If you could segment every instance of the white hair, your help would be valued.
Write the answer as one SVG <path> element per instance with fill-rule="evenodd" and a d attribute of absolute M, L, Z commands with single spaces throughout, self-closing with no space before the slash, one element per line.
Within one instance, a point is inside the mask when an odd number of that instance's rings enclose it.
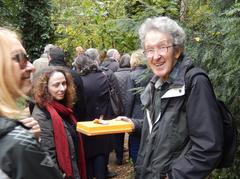
<path fill-rule="evenodd" d="M 99 53 L 97 49 L 95 48 L 90 48 L 86 50 L 85 53 L 86 54 L 93 60 L 98 62 L 99 60 Z"/>
<path fill-rule="evenodd" d="M 145 39 L 146 34 L 151 31 L 157 31 L 163 33 L 169 33 L 173 40 L 173 44 L 182 47 L 184 47 L 185 39 L 186 36 L 184 31 L 177 23 L 177 22 L 169 18 L 164 16 L 160 16 L 160 17 L 147 18 L 144 23 L 140 26 L 139 31 L 139 39 L 140 37 L 142 47 L 144 47 Z"/>
<path fill-rule="evenodd" d="M 47 44 L 44 49 L 44 54 L 49 54 L 51 48 L 56 47 L 52 44 Z"/>
<path fill-rule="evenodd" d="M 119 53 L 118 50 L 114 49 L 110 49 L 107 51 L 107 55 L 106 53 L 107 57 L 109 57 L 110 58 L 114 56 L 115 53 Z"/>

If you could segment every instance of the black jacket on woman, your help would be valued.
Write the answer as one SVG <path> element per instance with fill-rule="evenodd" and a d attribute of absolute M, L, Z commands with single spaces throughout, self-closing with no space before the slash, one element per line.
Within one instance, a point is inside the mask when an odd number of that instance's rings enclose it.
<path fill-rule="evenodd" d="M 113 71 L 114 72 L 116 72 L 119 68 L 119 62 L 116 60 L 112 58 L 108 58 L 104 60 L 100 65 L 103 67 L 105 67 Z"/>
<path fill-rule="evenodd" d="M 85 111 L 85 113 L 81 115 L 84 116 L 79 120 L 84 121 L 91 121 L 97 118 L 99 119 L 101 115 L 104 115 L 105 120 L 106 119 L 111 119 L 114 117 L 109 98 L 108 87 L 107 76 L 101 71 L 103 70 L 99 70 L 95 71 L 92 71 L 89 73 L 85 75 L 81 75 L 80 78 L 82 78 L 84 91 Z M 91 158 L 97 155 L 102 154 L 108 154 L 111 148 L 112 144 L 112 139 L 111 135 L 104 135 L 94 136 L 88 137 L 90 136 L 83 135 L 85 154 L 86 159 Z M 111 77 L 115 83 L 117 85 L 116 77 L 112 74 Z"/>
<path fill-rule="evenodd" d="M 48 154 L 41 149 L 39 144 L 34 137 L 32 133 L 31 133 L 19 122 L 5 118 L 0 117 L 0 122 L 0 168 L 9 178 L 16 179 L 24 178 L 25 179 L 33 179 L 31 178 L 38 179 L 58 179 L 62 178 L 53 161 Z"/>

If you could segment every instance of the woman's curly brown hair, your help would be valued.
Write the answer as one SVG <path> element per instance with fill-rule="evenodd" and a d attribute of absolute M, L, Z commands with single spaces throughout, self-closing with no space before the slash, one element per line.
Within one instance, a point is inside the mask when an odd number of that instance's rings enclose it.
<path fill-rule="evenodd" d="M 38 76 L 34 79 L 33 90 L 33 97 L 35 101 L 35 103 L 41 107 L 45 107 L 46 104 L 52 102 L 53 100 L 53 98 L 48 91 L 48 83 L 51 76 L 56 72 L 60 72 L 64 75 L 66 79 L 67 87 L 64 99 L 60 102 L 67 107 L 68 107 L 72 108 L 75 100 L 76 98 L 76 94 L 75 87 L 72 76 L 71 75 L 67 70 L 61 67 L 52 67 L 45 70 Z"/>

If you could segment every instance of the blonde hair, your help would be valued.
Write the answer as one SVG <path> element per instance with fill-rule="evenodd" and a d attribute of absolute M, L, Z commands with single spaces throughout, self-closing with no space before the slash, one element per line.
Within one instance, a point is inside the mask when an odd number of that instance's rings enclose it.
<path fill-rule="evenodd" d="M 20 114 L 20 110 L 18 110 L 16 103 L 16 96 L 23 96 L 23 95 L 20 89 L 17 85 L 17 83 L 14 78 L 10 78 L 14 76 L 14 72 L 12 68 L 12 64 L 13 62 L 11 58 L 11 40 L 15 39 L 19 40 L 16 34 L 13 32 L 7 29 L 0 27 L 0 87 L 1 85 L 0 92 L 0 116 L 2 116 L 10 118 L 17 118 Z"/>
<path fill-rule="evenodd" d="M 79 55 L 85 52 L 84 48 L 80 46 L 77 46 L 75 50 L 76 50 L 76 55 Z"/>
<path fill-rule="evenodd" d="M 146 59 L 142 49 L 139 49 L 135 51 L 131 54 L 130 64 L 132 69 L 133 68 L 134 68 L 142 64 L 144 64 L 144 62 Z"/>

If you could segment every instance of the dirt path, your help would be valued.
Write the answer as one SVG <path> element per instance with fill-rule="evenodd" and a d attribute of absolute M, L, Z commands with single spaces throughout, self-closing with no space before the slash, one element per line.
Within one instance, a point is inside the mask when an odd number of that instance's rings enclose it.
<path fill-rule="evenodd" d="M 113 151 L 110 155 L 109 162 L 109 167 L 110 171 L 113 171 L 117 173 L 117 176 L 112 179 L 133 179 L 133 167 L 131 161 L 129 161 L 128 150 L 127 145 L 128 147 L 128 135 L 125 135 L 124 150 L 124 160 L 122 165 L 119 165 L 115 164 L 116 159 L 115 154 Z"/>
<path fill-rule="evenodd" d="M 113 151 L 110 156 L 109 165 L 109 170 L 112 171 L 116 172 L 117 174 L 117 176 L 112 179 L 133 179 L 133 168 L 131 163 L 128 159 L 128 152 L 124 152 L 124 157 L 125 155 L 124 159 L 125 158 L 123 163 L 124 164 L 120 165 L 115 164 L 115 155 Z"/>

